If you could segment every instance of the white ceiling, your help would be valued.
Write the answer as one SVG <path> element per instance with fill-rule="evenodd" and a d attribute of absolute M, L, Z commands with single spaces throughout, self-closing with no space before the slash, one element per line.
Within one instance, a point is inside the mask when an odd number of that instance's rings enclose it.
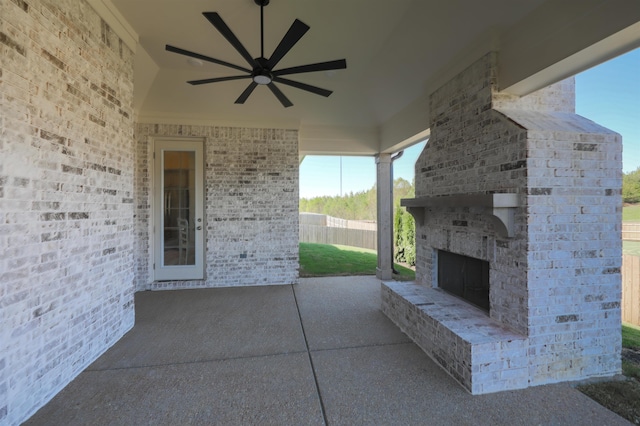
<path fill-rule="evenodd" d="M 205 62 L 201 67 L 191 65 L 185 56 L 165 51 L 166 43 L 245 67 L 247 63 L 204 17 L 201 12 L 217 12 L 254 57 L 260 56 L 260 8 L 251 0 L 110 0 L 113 5 L 138 35 L 135 103 L 140 121 L 153 122 L 205 123 L 232 125 L 300 128 L 302 151 L 309 153 L 335 153 L 372 154 L 389 149 L 404 139 L 428 127 L 427 95 L 455 73 L 489 50 L 500 50 L 521 26 L 531 33 L 520 37 L 529 41 L 535 34 L 571 29 L 573 21 L 595 20 L 597 15 L 583 19 L 571 12 L 566 19 L 549 20 L 547 29 L 544 23 L 560 5 L 577 4 L 582 16 L 606 3 L 619 8 L 625 4 L 626 20 L 603 31 L 605 37 L 629 25 L 628 14 L 638 0 L 552 0 L 546 3 L 541 0 L 274 0 L 264 9 L 265 35 L 265 56 L 269 57 L 296 17 L 311 28 L 276 67 L 281 68 L 346 58 L 347 70 L 292 75 L 288 78 L 335 91 L 327 98 L 284 85 L 278 85 L 295 106 L 285 109 L 266 87 L 257 87 L 244 105 L 233 104 L 250 80 L 222 82 L 199 86 L 187 85 L 188 80 L 237 75 L 242 72 Z M 525 78 L 540 70 L 529 67 L 521 77 Z M 631 21 L 640 21 L 640 7 Z M 571 49 L 567 47 L 560 55 L 569 56 Z M 557 72 L 546 80 L 562 77 Z M 550 48 L 557 43 L 547 37 Z M 513 84 L 523 79 L 516 75 Z"/>

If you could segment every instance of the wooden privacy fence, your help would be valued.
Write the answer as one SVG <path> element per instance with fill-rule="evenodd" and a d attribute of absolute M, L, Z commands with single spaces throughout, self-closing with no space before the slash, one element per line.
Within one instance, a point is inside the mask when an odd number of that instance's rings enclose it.
<path fill-rule="evenodd" d="M 631 255 L 623 255 L 622 270 L 622 321 L 640 326 L 640 257 Z"/>
<path fill-rule="evenodd" d="M 636 241 L 640 241 L 640 223 L 633 223 L 627 222 L 622 224 L 622 239 L 625 240 Z"/>
<path fill-rule="evenodd" d="M 300 213 L 299 228 L 299 241 L 301 242 L 344 245 L 369 249 L 377 250 L 377 228 L 375 222 L 346 220 L 320 214 L 306 213 Z"/>
<path fill-rule="evenodd" d="M 622 321 L 640 326 L 640 257 L 632 255 L 623 255 L 622 268 Z M 622 239 L 628 241 L 640 241 L 640 223 L 624 222 L 622 225 Z"/>

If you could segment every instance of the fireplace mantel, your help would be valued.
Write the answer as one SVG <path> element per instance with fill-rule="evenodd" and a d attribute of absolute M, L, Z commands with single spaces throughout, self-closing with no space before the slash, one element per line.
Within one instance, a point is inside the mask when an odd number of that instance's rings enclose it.
<path fill-rule="evenodd" d="M 401 205 L 407 208 L 407 211 L 412 214 L 417 222 L 424 225 L 424 218 L 427 209 L 438 208 L 479 208 L 481 214 L 486 214 L 494 225 L 498 233 L 504 237 L 513 237 L 515 220 L 514 221 L 515 210 L 519 205 L 519 198 L 518 194 L 512 193 L 496 193 L 492 194 L 476 193 L 474 194 L 463 194 L 443 196 L 421 197 L 410 199 L 401 199 Z"/>

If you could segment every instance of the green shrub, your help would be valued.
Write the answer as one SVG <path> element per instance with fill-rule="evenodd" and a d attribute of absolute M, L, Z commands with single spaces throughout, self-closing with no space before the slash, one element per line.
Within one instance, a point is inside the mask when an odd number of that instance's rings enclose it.
<path fill-rule="evenodd" d="M 413 217 L 402 207 L 397 207 L 394 219 L 394 258 L 396 262 L 402 262 L 414 266 L 416 261 L 415 236 L 415 222 Z"/>

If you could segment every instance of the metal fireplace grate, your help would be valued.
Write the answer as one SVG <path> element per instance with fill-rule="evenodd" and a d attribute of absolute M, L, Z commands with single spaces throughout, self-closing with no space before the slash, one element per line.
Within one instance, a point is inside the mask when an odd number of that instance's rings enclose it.
<path fill-rule="evenodd" d="M 445 251 L 439 250 L 437 255 L 438 257 L 438 287 L 450 293 L 463 299 L 487 312 L 490 310 L 489 295 L 489 262 L 479 259 L 469 257 Z"/>

